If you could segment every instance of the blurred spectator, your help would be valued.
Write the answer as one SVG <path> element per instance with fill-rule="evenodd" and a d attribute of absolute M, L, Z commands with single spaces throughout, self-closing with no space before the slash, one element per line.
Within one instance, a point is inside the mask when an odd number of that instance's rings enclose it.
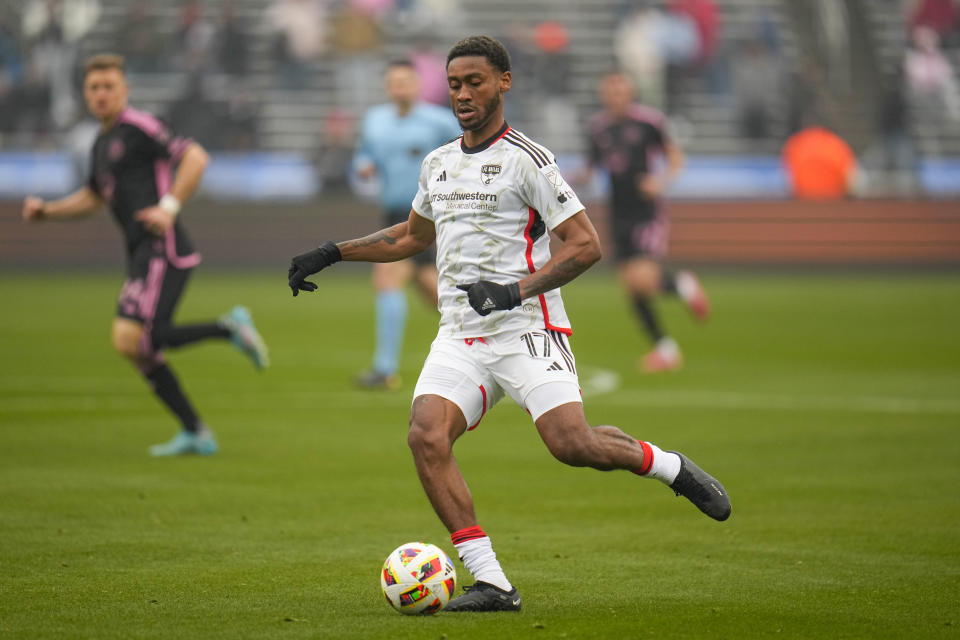
<path fill-rule="evenodd" d="M 956 127 L 956 123 L 960 120 L 960 97 L 952 66 L 939 47 L 939 39 L 935 31 L 927 27 L 919 27 L 914 32 L 913 47 L 907 50 L 904 63 L 904 69 L 912 103 L 920 119 L 934 128 L 934 135 L 931 141 L 936 145 L 937 139 Z"/>
<path fill-rule="evenodd" d="M 235 4 L 232 0 L 222 6 L 219 19 L 218 32 L 217 53 L 218 67 L 222 72 L 236 76 L 243 76 L 247 74 L 249 66 L 249 57 L 247 43 L 247 38 L 236 16 Z"/>
<path fill-rule="evenodd" d="M 877 128 L 880 139 L 865 153 L 864 164 L 870 174 L 871 190 L 879 195 L 891 192 L 895 195 L 908 195 L 916 189 L 916 151 L 909 129 L 910 114 L 908 102 L 905 95 L 903 73 L 899 70 L 895 70 L 884 77 L 881 88 L 882 92 L 878 111 Z"/>
<path fill-rule="evenodd" d="M 450 106 L 446 76 L 446 58 L 444 53 L 438 50 L 432 37 L 426 34 L 417 38 L 413 49 L 410 55 L 410 60 L 420 81 L 421 93 L 420 97 L 423 101 L 442 106 Z"/>
<path fill-rule="evenodd" d="M 750 40 L 742 44 L 732 64 L 732 77 L 739 131 L 742 136 L 752 140 L 766 139 L 771 133 L 770 119 L 776 107 L 776 99 L 779 94 L 780 70 L 777 60 L 761 40 Z"/>
<path fill-rule="evenodd" d="M 199 71 L 192 74 L 189 78 L 185 92 L 171 104 L 167 117 L 173 129 L 186 138 L 192 138 L 208 149 L 224 149 L 226 119 L 214 103 L 206 97 L 204 75 Z"/>
<path fill-rule="evenodd" d="M 157 28 L 156 21 L 149 13 L 150 5 L 146 0 L 141 0 L 131 4 L 120 25 L 117 35 L 117 51 L 124 56 L 126 70 L 131 73 L 151 73 L 165 70 L 165 55 L 169 49 L 162 40 Z"/>
<path fill-rule="evenodd" d="M 833 118 L 827 113 L 828 109 L 823 100 L 821 91 L 825 82 L 820 66 L 810 54 L 801 54 L 797 62 L 797 68 L 787 81 L 787 127 L 789 132 L 794 133 L 803 128 L 810 119 L 826 122 L 832 122 Z"/>
<path fill-rule="evenodd" d="M 911 0 L 907 10 L 909 33 L 913 34 L 918 27 L 926 27 L 936 32 L 942 42 L 947 46 L 956 45 L 959 41 L 957 31 L 960 26 L 960 9 L 956 0 Z"/>
<path fill-rule="evenodd" d="M 535 104 L 536 83 L 533 73 L 534 62 L 536 55 L 536 47 L 533 41 L 532 26 L 517 21 L 504 25 L 504 31 L 496 37 L 506 48 L 510 57 L 513 82 L 510 94 L 512 98 L 504 103 L 504 115 L 507 122 L 531 122 L 530 113 L 539 114 L 539 105 Z"/>
<path fill-rule="evenodd" d="M 98 21 L 101 13 L 101 6 L 99 0 L 28 0 L 23 7 L 23 36 L 27 39 L 41 37 L 50 31 L 58 31 L 58 39 L 68 44 L 75 45 L 86 36 Z"/>
<path fill-rule="evenodd" d="M 73 121 L 78 110 L 75 99 L 74 82 L 74 73 L 79 44 L 97 22 L 100 14 L 100 4 L 98 0 L 28 0 L 23 7 L 22 20 L 22 36 L 29 49 L 29 81 L 49 86 L 49 116 L 56 127 L 63 128 Z"/>
<path fill-rule="evenodd" d="M 259 148 L 259 105 L 255 96 L 252 92 L 246 89 L 232 91 L 226 105 L 225 116 L 225 125 L 223 135 L 223 148 L 232 151 L 249 151 Z"/>
<path fill-rule="evenodd" d="M 698 47 L 695 58 L 697 63 L 704 64 L 709 62 L 716 53 L 718 32 L 720 22 L 714 0 L 670 0 L 670 12 L 676 16 L 687 16 L 695 26 L 698 36 Z"/>
<path fill-rule="evenodd" d="M 377 20 L 381 20 L 394 9 L 394 0 L 349 0 L 354 8 Z"/>
<path fill-rule="evenodd" d="M 19 96 L 23 73 L 19 39 L 17 29 L 9 22 L 4 14 L 0 11 L 0 134 L 9 133 L 16 130 L 16 125 L 19 118 Z"/>
<path fill-rule="evenodd" d="M 827 200 L 844 198 L 852 191 L 857 175 L 857 161 L 852 149 L 844 140 L 834 133 L 820 126 L 814 125 L 802 129 L 788 139 L 783 150 L 782 159 L 790 179 L 794 198 L 811 200 Z"/>
<path fill-rule="evenodd" d="M 438 33 L 462 31 L 463 13 L 459 0 L 394 0 L 393 22 L 400 28 L 421 33 L 431 32 Z"/>
<path fill-rule="evenodd" d="M 566 150 L 580 135 L 577 111 L 569 92 L 573 67 L 569 49 L 570 38 L 563 23 L 551 20 L 542 22 L 535 27 L 533 33 L 534 50 L 533 71 L 535 99 L 540 115 L 534 134 L 547 147 L 555 151 Z"/>
<path fill-rule="evenodd" d="M 178 19 L 178 31 L 179 53 L 181 57 L 181 69 L 190 72 L 200 70 L 208 70 L 214 62 L 214 47 L 217 36 L 216 25 L 204 15 L 203 6 L 199 0 L 191 0 L 181 7 Z"/>
<path fill-rule="evenodd" d="M 333 193 L 347 193 L 349 189 L 355 135 L 353 118 L 348 110 L 341 108 L 333 108 L 327 113 L 322 122 L 321 141 L 314 155 L 314 163 L 317 171 L 323 182 L 323 191 Z"/>
<path fill-rule="evenodd" d="M 301 88 L 306 84 L 308 64 L 325 53 L 327 43 L 326 39 L 327 13 L 325 3 L 321 0 L 275 0 L 268 12 L 269 21 L 274 31 L 272 47 L 274 60 L 281 66 L 284 84 L 292 88 Z"/>
<path fill-rule="evenodd" d="M 379 82 L 381 63 L 379 52 L 385 36 L 375 18 L 361 2 L 349 1 L 333 17 L 332 29 L 334 46 L 338 57 L 335 67 L 335 80 L 339 105 L 352 109 L 365 108 L 372 104 L 379 95 Z"/>
<path fill-rule="evenodd" d="M 640 97 L 648 105 L 662 110 L 666 103 L 664 76 L 666 60 L 659 43 L 665 38 L 666 24 L 663 14 L 650 3 L 636 2 L 632 11 L 619 24 L 614 35 L 614 48 L 619 65 L 628 76 Z"/>
<path fill-rule="evenodd" d="M 64 145 L 70 155 L 74 172 L 73 182 L 75 187 L 79 188 L 91 177 L 91 150 L 100 130 L 100 123 L 89 115 L 85 115 L 67 131 L 64 137 Z"/>

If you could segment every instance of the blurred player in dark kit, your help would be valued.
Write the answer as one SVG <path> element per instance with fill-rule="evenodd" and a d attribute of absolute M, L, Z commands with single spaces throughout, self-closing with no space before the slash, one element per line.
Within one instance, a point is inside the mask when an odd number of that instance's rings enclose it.
<path fill-rule="evenodd" d="M 245 307 L 237 306 L 214 322 L 188 325 L 172 325 L 172 317 L 192 270 L 200 260 L 178 216 L 183 203 L 194 193 L 210 158 L 198 143 L 176 135 L 156 117 L 127 106 L 128 88 L 124 74 L 122 57 L 104 54 L 93 57 L 86 62 L 83 90 L 89 110 L 102 124 L 92 150 L 91 173 L 87 184 L 62 199 L 47 202 L 31 195 L 24 200 L 22 214 L 26 221 L 65 220 L 90 215 L 108 204 L 125 238 L 127 276 L 120 294 L 112 330 L 112 345 L 138 368 L 160 401 L 178 418 L 183 428 L 171 441 L 150 447 L 153 456 L 191 454 L 210 455 L 218 451 L 217 441 L 198 415 L 163 356 L 163 350 L 211 339 L 229 339 L 261 369 L 268 365 L 268 352 Z"/>
<path fill-rule="evenodd" d="M 669 224 L 662 200 L 663 193 L 684 165 L 684 153 L 668 134 L 664 116 L 658 111 L 635 103 L 633 90 L 627 77 L 621 73 L 609 73 L 600 82 L 600 96 L 604 109 L 589 121 L 589 167 L 603 167 L 610 176 L 610 223 L 619 277 L 633 304 L 636 315 L 653 343 L 653 349 L 640 361 L 641 369 L 647 372 L 674 370 L 682 366 L 682 356 L 678 345 L 665 331 L 653 305 L 654 299 L 661 295 L 679 295 L 696 319 L 705 320 L 709 314 L 709 301 L 696 276 L 690 271 L 673 272 L 661 266 L 668 249 Z"/>

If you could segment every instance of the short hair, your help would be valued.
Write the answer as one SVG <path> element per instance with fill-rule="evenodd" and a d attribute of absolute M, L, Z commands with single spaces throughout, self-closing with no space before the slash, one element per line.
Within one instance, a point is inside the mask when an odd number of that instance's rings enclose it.
<path fill-rule="evenodd" d="M 415 68 L 411 60 L 403 58 L 397 58 L 390 61 L 387 66 L 387 70 L 398 67 L 402 68 L 406 68 L 414 70 Z"/>
<path fill-rule="evenodd" d="M 124 71 L 124 60 L 123 56 L 115 54 L 98 54 L 87 59 L 84 65 L 84 76 L 93 71 L 99 71 L 111 69 L 116 69 L 123 73 Z"/>
<path fill-rule="evenodd" d="M 475 56 L 484 57 L 491 65 L 502 73 L 511 70 L 510 56 L 505 47 L 498 41 L 487 36 L 469 36 L 456 43 L 450 50 L 447 57 L 447 66 L 454 58 L 466 56 Z"/>

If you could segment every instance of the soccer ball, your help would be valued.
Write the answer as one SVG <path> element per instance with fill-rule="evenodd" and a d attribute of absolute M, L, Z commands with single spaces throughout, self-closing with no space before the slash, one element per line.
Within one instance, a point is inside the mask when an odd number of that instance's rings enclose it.
<path fill-rule="evenodd" d="M 436 613 L 446 605 L 455 589 L 456 581 L 456 573 L 453 563 L 445 552 L 435 545 L 419 542 L 412 542 L 400 546 L 389 554 L 381 569 L 381 586 L 387 601 L 399 612 L 407 615 Z"/>

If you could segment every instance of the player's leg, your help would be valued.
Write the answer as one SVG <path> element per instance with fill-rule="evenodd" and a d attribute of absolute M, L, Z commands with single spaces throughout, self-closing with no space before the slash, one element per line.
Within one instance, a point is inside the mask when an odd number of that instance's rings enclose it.
<path fill-rule="evenodd" d="M 503 393 L 492 379 L 469 361 L 465 346 L 459 347 L 452 341 L 441 345 L 439 339 L 432 347 L 414 393 L 415 398 L 411 412 L 408 441 L 422 486 L 438 516 L 447 528 L 461 560 L 476 581 L 465 594 L 452 600 L 446 607 L 450 611 L 520 610 L 521 599 L 505 575 L 493 550 L 490 538 L 477 523 L 472 497 L 452 452 L 454 442 L 468 430 L 477 426 L 485 413 Z M 460 368 L 473 370 L 473 376 L 446 365 L 456 362 Z"/>
<path fill-rule="evenodd" d="M 730 514 L 730 501 L 723 486 L 682 454 L 662 450 L 652 443 L 640 441 L 613 426 L 589 427 L 580 402 L 567 402 L 546 411 L 535 418 L 535 424 L 542 439 L 551 453 L 560 461 L 571 466 L 592 468 L 605 471 L 617 469 L 629 470 L 639 475 L 657 479 L 688 499 L 704 513 L 717 520 L 726 520 Z M 545 385 L 534 390 L 528 400 L 528 407 L 547 406 L 563 399 L 562 390 L 550 389 L 551 385 Z"/>
<path fill-rule="evenodd" d="M 177 348 L 203 341 L 214 339 L 229 339 L 239 351 L 247 355 L 258 369 L 266 368 L 269 363 L 268 351 L 264 341 L 257 330 L 247 309 L 242 306 L 237 306 L 213 322 L 176 325 L 172 323 L 173 312 L 186 287 L 191 271 L 178 269 L 168 265 L 165 274 L 164 288 L 149 332 L 150 348 L 155 351 Z"/>
<path fill-rule="evenodd" d="M 162 352 L 154 347 L 152 332 L 154 326 L 167 326 L 186 284 L 188 272 L 172 268 L 164 257 L 154 256 L 146 262 L 140 261 L 134 265 L 133 279 L 127 281 L 122 291 L 113 328 L 113 342 L 116 349 L 135 364 L 158 398 L 180 421 L 182 429 L 170 442 L 151 447 L 152 455 L 175 455 L 189 453 L 209 455 L 216 452 L 218 447 L 210 430 L 206 428 L 180 384 L 179 380 L 163 357 Z"/>
<path fill-rule="evenodd" d="M 151 446 L 151 452 L 155 455 L 174 455 L 188 453 L 207 455 L 215 453 L 217 449 L 216 441 L 200 419 L 192 403 L 183 390 L 176 375 L 163 357 L 161 352 L 152 350 L 144 352 L 141 346 L 147 342 L 147 332 L 139 321 L 123 317 L 116 317 L 112 329 L 112 340 L 115 349 L 134 364 L 150 386 L 156 396 L 173 414 L 181 424 L 181 431 L 168 444 Z"/>
<path fill-rule="evenodd" d="M 621 262 L 618 268 L 618 274 L 623 287 L 627 292 L 638 320 L 651 341 L 654 349 L 642 358 L 641 365 L 644 371 L 651 372 L 678 369 L 682 364 L 682 356 L 676 342 L 666 333 L 653 303 L 656 296 L 661 292 L 662 272 L 661 265 L 649 256 L 634 256 Z"/>
<path fill-rule="evenodd" d="M 372 368 L 358 376 L 357 383 L 360 387 L 394 389 L 399 387 L 400 381 L 397 374 L 402 346 L 407 315 L 407 301 L 404 287 L 410 278 L 412 267 L 409 261 L 373 264 L 372 282 L 376 292 L 375 311 L 375 348 Z"/>
<path fill-rule="evenodd" d="M 631 234 L 631 247 L 637 256 L 649 259 L 659 267 L 659 276 L 652 278 L 648 285 L 653 291 L 647 295 L 651 298 L 656 294 L 678 295 L 685 304 L 692 315 L 699 321 L 705 321 L 709 314 L 709 301 L 704 290 L 699 281 L 691 271 L 685 270 L 675 272 L 661 266 L 668 252 L 670 224 L 663 210 L 658 210 L 652 218 L 635 226 Z"/>

